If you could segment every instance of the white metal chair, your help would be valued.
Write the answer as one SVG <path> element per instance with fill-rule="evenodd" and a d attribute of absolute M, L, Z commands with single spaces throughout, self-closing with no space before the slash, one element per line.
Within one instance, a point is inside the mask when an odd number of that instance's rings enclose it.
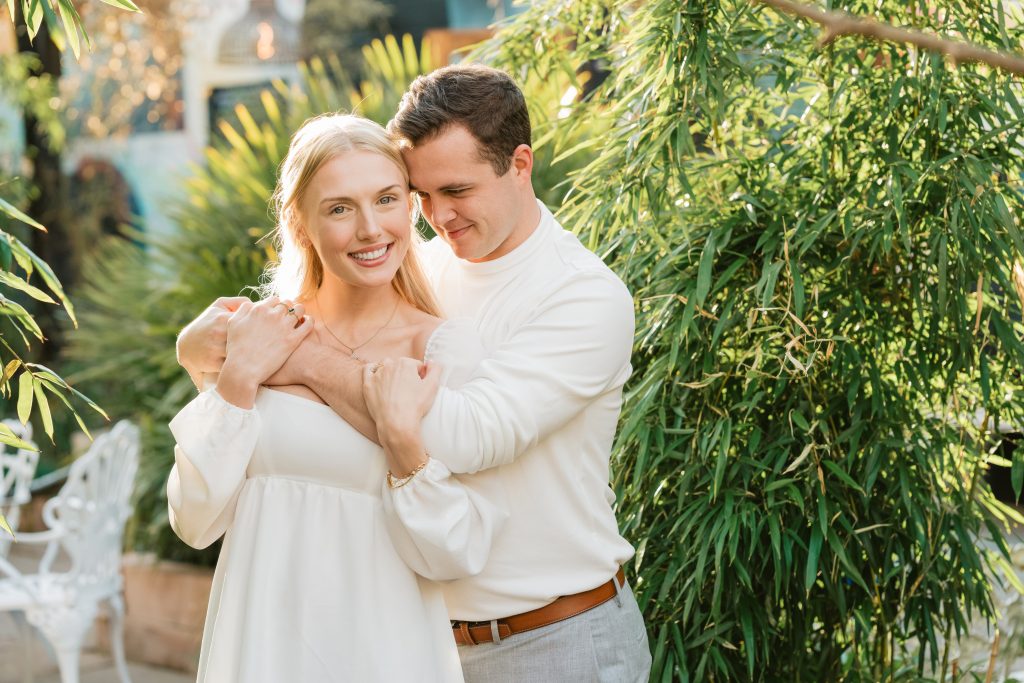
<path fill-rule="evenodd" d="M 13 531 L 17 531 L 20 520 L 21 506 L 29 502 L 31 495 L 31 485 L 38 464 L 39 454 L 37 450 L 18 448 L 0 443 L 0 511 Z M 31 422 L 23 426 L 18 420 L 3 420 L 4 424 L 11 429 L 18 438 L 32 444 L 32 431 Z M 11 537 L 0 530 L 0 557 L 6 556 L 10 548 Z"/>
<path fill-rule="evenodd" d="M 70 465 L 66 482 L 57 495 L 45 504 L 42 515 L 48 529 L 42 532 L 17 534 L 17 544 L 45 544 L 46 548 L 35 573 L 24 573 L 0 556 L 0 611 L 21 611 L 29 623 L 36 627 L 53 649 L 63 683 L 78 683 L 80 652 L 84 638 L 102 604 L 110 610 L 111 649 L 121 682 L 130 683 L 123 649 L 123 614 L 121 555 L 124 526 L 131 512 L 130 497 L 138 463 L 139 429 L 124 420 L 96 439 L 87 452 Z M 65 554 L 71 567 L 62 571 L 54 570 L 54 560 Z"/>

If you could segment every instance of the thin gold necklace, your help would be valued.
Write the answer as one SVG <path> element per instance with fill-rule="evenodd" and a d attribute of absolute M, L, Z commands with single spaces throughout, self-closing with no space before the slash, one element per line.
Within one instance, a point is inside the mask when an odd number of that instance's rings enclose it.
<path fill-rule="evenodd" d="M 396 296 L 396 304 L 391 314 L 385 323 L 365 341 L 355 346 L 350 346 L 341 340 L 331 329 L 326 320 L 324 320 L 324 326 L 328 333 L 340 344 L 347 350 L 351 358 L 360 361 L 365 360 L 355 355 L 355 352 L 375 339 L 392 321 L 397 312 L 401 299 Z M 315 295 L 318 310 L 319 309 L 322 313 L 323 309 L 319 303 L 319 289 Z"/>

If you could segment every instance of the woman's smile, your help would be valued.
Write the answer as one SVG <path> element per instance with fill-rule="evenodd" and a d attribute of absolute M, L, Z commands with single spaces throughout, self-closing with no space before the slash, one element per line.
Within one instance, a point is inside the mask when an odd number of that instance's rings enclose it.
<path fill-rule="evenodd" d="M 353 259 L 359 266 L 370 268 L 379 266 L 387 261 L 391 253 L 394 241 L 385 245 L 373 246 L 353 252 L 349 252 L 349 257 Z"/>

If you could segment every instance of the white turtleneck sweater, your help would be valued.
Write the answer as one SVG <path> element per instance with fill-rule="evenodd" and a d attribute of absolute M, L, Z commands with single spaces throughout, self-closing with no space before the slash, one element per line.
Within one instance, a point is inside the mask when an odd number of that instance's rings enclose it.
<path fill-rule="evenodd" d="M 468 382 L 455 389 L 442 388 L 422 427 L 426 450 L 450 469 L 468 490 L 508 511 L 482 563 L 475 557 L 475 574 L 442 583 L 451 619 L 479 621 L 501 618 L 544 606 L 560 596 L 582 592 L 607 582 L 634 551 L 619 533 L 612 508 L 615 498 L 609 484 L 609 458 L 621 405 L 622 388 L 631 371 L 629 358 L 635 329 L 632 297 L 619 278 L 572 234 L 564 230 L 542 204 L 540 222 L 533 234 L 511 253 L 490 262 L 472 263 L 458 259 L 444 242 L 436 238 L 422 248 L 423 262 L 447 317 L 470 317 L 482 339 L 485 356 Z M 440 510 L 435 477 L 428 476 L 385 494 L 386 513 L 421 538 L 442 530 L 448 522 Z M 430 578 L 447 579 L 443 567 L 451 567 L 450 548 L 433 550 L 395 533 L 396 547 L 413 567 Z"/>

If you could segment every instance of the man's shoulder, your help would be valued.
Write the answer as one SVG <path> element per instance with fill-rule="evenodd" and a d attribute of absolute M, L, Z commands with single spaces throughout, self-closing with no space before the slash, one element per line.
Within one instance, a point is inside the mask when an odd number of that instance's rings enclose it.
<path fill-rule="evenodd" d="M 604 282 L 628 295 L 628 291 L 621 279 L 600 257 L 585 246 L 574 233 L 566 230 L 556 223 L 557 229 L 551 242 L 550 257 L 554 262 L 552 272 L 564 282 Z"/>

